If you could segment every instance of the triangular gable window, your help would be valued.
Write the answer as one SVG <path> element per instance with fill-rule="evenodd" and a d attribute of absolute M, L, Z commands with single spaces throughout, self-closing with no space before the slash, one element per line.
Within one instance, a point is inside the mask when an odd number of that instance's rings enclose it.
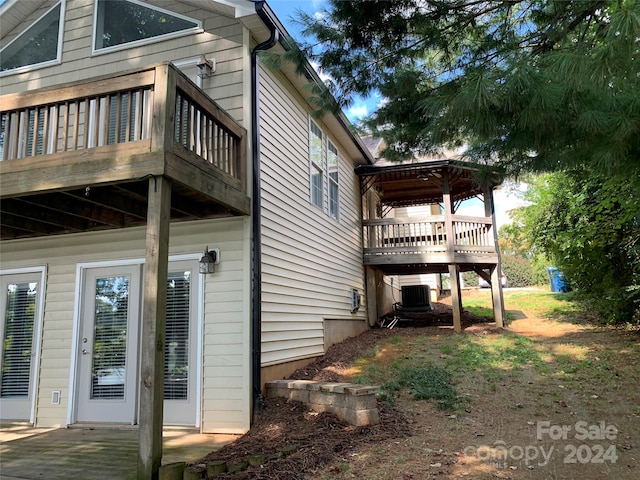
<path fill-rule="evenodd" d="M 4 72 L 25 67 L 45 64 L 59 60 L 61 48 L 61 32 L 62 4 L 58 3 L 26 30 L 0 51 L 0 71 Z"/>
<path fill-rule="evenodd" d="M 107 49 L 112 50 L 157 40 L 163 38 L 179 36 L 200 31 L 202 27 L 201 22 L 154 6 L 144 5 L 135 0 L 96 0 L 96 17 L 94 37 L 94 52 Z"/>

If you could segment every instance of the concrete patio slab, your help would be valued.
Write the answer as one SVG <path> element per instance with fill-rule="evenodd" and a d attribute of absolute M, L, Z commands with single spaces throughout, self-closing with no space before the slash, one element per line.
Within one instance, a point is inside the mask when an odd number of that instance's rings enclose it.
<path fill-rule="evenodd" d="M 34 428 L 22 425 L 0 425 L 0 480 L 94 480 L 100 478 L 107 478 L 115 480 L 135 480 L 137 467 L 138 445 L 138 430 L 134 427 L 102 428 L 95 427 L 59 429 Z M 177 428 L 167 428 L 163 433 L 163 464 L 181 461 L 194 461 L 216 450 L 238 438 L 237 435 L 200 434 L 192 430 Z"/>

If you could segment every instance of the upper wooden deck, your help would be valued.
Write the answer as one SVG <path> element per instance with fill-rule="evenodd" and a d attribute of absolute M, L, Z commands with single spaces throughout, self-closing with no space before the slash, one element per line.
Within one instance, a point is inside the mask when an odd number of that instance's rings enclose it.
<path fill-rule="evenodd" d="M 499 256 L 496 246 L 492 208 L 492 189 L 498 182 L 491 175 L 482 186 L 476 179 L 480 166 L 466 162 L 446 160 L 409 164 L 359 167 L 357 171 L 361 177 L 363 197 L 369 193 L 367 219 L 363 220 L 363 252 L 364 264 L 378 269 L 389 275 L 421 273 L 446 273 L 453 264 L 460 272 L 489 268 L 498 264 Z M 422 217 L 410 216 L 406 218 L 386 216 L 398 208 L 441 204 L 443 214 Z M 485 216 L 467 216 L 455 214 L 456 205 L 472 197 L 482 197 L 485 204 Z"/>
<path fill-rule="evenodd" d="M 250 206 L 246 182 L 246 131 L 214 102 L 171 64 L 162 64 L 143 69 L 40 90 L 0 96 L 0 201 L 2 239 L 19 238 L 133 226 L 145 224 L 148 177 L 163 176 L 171 180 L 173 193 L 171 209 L 172 221 L 250 214 Z"/>
<path fill-rule="evenodd" d="M 451 215 L 450 220 L 444 215 L 423 217 L 372 219 L 363 221 L 364 255 L 364 264 L 370 266 L 375 266 L 390 274 L 396 274 L 417 272 L 422 273 L 446 273 L 449 264 L 458 264 L 462 271 L 497 263 L 498 259 L 492 229 L 492 218 Z"/>

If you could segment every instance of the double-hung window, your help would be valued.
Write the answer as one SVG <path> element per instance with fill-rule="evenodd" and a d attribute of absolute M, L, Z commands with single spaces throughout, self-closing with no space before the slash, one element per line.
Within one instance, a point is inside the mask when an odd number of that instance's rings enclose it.
<path fill-rule="evenodd" d="M 324 171 L 323 132 L 312 120 L 310 123 L 310 140 L 311 180 L 310 184 L 311 194 L 311 202 L 315 205 L 322 209 L 324 208 Z"/>
<path fill-rule="evenodd" d="M 337 148 L 323 133 L 319 126 L 312 120 L 310 120 L 309 136 L 310 172 L 310 199 L 311 203 L 318 207 L 331 217 L 337 219 L 339 210 L 339 157 Z"/>

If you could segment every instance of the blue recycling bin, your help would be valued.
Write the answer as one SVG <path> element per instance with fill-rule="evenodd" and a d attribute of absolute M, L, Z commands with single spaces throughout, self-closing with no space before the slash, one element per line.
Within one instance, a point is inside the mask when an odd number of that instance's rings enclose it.
<path fill-rule="evenodd" d="M 570 291 L 571 287 L 569 282 L 562 272 L 560 272 L 557 268 L 552 266 L 553 267 L 547 267 L 546 269 L 549 279 L 550 284 L 551 292 L 560 293 L 565 293 Z"/>

